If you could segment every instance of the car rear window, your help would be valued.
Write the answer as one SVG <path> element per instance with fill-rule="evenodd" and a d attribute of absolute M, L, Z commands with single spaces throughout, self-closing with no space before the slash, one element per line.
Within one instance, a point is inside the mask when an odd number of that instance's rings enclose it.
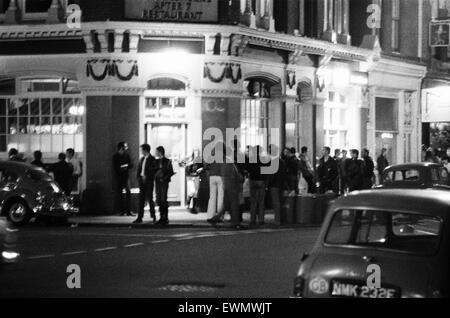
<path fill-rule="evenodd" d="M 439 246 L 441 236 L 442 220 L 436 217 L 385 211 L 347 210 L 341 210 L 334 214 L 331 224 L 328 229 L 325 241 L 327 244 L 338 245 L 347 245 L 380 248 L 401 251 L 417 254 L 434 254 L 437 250 Z"/>
<path fill-rule="evenodd" d="M 419 181 L 420 179 L 420 174 L 418 170 L 414 169 L 408 169 L 404 170 L 400 170 L 390 171 L 385 174 L 384 178 L 384 182 L 405 181 L 412 181 L 410 182 Z"/>
<path fill-rule="evenodd" d="M 433 168 L 432 171 L 432 180 L 434 184 L 445 185 L 449 185 L 449 176 L 448 171 L 443 167 L 439 167 L 441 168 Z"/>

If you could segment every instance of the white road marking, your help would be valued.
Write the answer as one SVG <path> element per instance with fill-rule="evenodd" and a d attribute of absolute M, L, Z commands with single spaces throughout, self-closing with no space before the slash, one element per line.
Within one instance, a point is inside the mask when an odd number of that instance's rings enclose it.
<path fill-rule="evenodd" d="M 199 237 L 193 236 L 189 236 L 187 237 L 186 237 L 175 239 L 177 241 L 184 241 L 191 240 Z"/>
<path fill-rule="evenodd" d="M 150 243 L 152 244 L 156 244 L 167 243 L 171 241 L 169 240 L 160 240 L 158 241 L 154 241 Z"/>
<path fill-rule="evenodd" d="M 94 252 L 101 252 L 115 250 L 118 248 L 116 247 L 105 247 L 107 248 L 103 248 L 95 249 Z"/>
<path fill-rule="evenodd" d="M 144 243 L 134 243 L 136 244 L 132 244 L 124 245 L 124 248 L 128 248 L 139 247 L 144 245 Z"/>
<path fill-rule="evenodd" d="M 48 255 L 41 255 L 29 257 L 26 259 L 30 260 L 34 260 L 43 259 L 52 258 L 56 256 L 54 254 L 50 254 Z"/>
<path fill-rule="evenodd" d="M 75 255 L 84 254 L 88 252 L 86 251 L 76 251 L 72 252 L 68 252 L 60 254 L 63 256 L 71 256 Z"/>

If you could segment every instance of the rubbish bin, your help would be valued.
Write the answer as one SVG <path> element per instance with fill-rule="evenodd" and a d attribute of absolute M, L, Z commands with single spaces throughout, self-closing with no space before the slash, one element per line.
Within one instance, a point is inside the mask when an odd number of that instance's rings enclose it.
<path fill-rule="evenodd" d="M 322 224 L 325 218 L 331 201 L 338 197 L 335 193 L 329 193 L 317 195 L 316 194 L 315 203 L 315 208 L 314 219 L 313 223 L 316 224 Z"/>
<path fill-rule="evenodd" d="M 295 211 L 296 196 L 285 196 L 282 210 L 281 221 L 282 224 L 294 224 L 295 215 L 294 211 Z"/>
<path fill-rule="evenodd" d="M 297 200 L 296 217 L 296 223 L 298 224 L 309 225 L 314 223 L 315 200 L 315 196 L 309 194 L 309 195 L 298 196 L 296 199 Z"/>

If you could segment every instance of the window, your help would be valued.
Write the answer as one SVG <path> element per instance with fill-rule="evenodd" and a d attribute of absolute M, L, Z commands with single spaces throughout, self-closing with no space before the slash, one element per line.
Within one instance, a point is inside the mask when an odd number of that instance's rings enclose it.
<path fill-rule="evenodd" d="M 243 151 L 246 146 L 261 146 L 267 149 L 269 144 L 268 135 L 268 101 L 259 99 L 243 99 L 241 106 L 241 146 Z"/>
<path fill-rule="evenodd" d="M 418 254 L 434 254 L 439 246 L 441 236 L 442 220 L 433 216 L 425 216 L 409 213 L 401 213 L 386 211 L 350 210 L 343 210 L 337 212 L 334 216 L 327 233 L 325 240 L 327 244 L 336 245 L 345 245 L 394 250 Z"/>
<path fill-rule="evenodd" d="M 392 47 L 392 51 L 397 52 L 399 51 L 400 27 L 400 0 L 392 0 L 392 41 L 391 45 Z"/>
<path fill-rule="evenodd" d="M 18 176 L 18 175 L 10 171 L 4 170 L 0 170 L 0 185 L 5 186 L 12 183 L 16 183 L 19 177 Z"/>
<path fill-rule="evenodd" d="M 432 179 L 433 183 L 439 185 L 450 185 L 449 181 L 449 175 L 446 169 L 444 168 L 433 168 L 431 171 Z"/>
<path fill-rule="evenodd" d="M 15 80 L 13 79 L 7 79 L 9 78 L 4 79 L 0 78 L 0 95 L 14 95 L 15 93 Z"/>
<path fill-rule="evenodd" d="M 147 118 L 156 119 L 184 119 L 186 116 L 186 98 L 182 97 L 153 97 L 149 98 L 146 98 L 146 103 L 145 114 Z"/>
<path fill-rule="evenodd" d="M 420 181 L 420 173 L 418 170 L 414 169 L 410 169 L 406 170 L 402 170 L 390 171 L 384 176 L 384 182 L 391 182 L 406 181 L 415 182 Z"/>
<path fill-rule="evenodd" d="M 85 108 L 81 99 L 73 97 L 59 97 L 49 98 L 44 97 L 40 98 L 20 98 L 0 99 L 0 152 L 6 152 L 11 148 L 16 148 L 21 152 L 29 153 L 36 150 L 40 150 L 45 153 L 55 153 L 62 152 L 68 148 L 74 148 L 81 153 L 83 150 L 83 117 Z"/>
<path fill-rule="evenodd" d="M 328 146 L 332 149 L 344 149 L 348 148 L 348 133 L 346 125 L 347 119 L 347 109 L 346 104 L 347 100 L 345 96 L 337 93 L 331 90 L 328 94 L 328 99 L 325 104 L 324 111 L 325 129 L 324 133 L 326 146 Z"/>
<path fill-rule="evenodd" d="M 4 14 L 7 10 L 8 9 L 10 0 L 0 0 L 0 14 Z"/>
<path fill-rule="evenodd" d="M 25 0 L 25 13 L 46 13 L 49 9 L 51 5 L 52 1 L 53 0 Z"/>

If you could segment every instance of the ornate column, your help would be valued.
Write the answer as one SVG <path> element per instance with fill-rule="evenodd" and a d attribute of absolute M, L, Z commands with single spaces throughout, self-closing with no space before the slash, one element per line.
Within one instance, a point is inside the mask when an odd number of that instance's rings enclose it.
<path fill-rule="evenodd" d="M 241 21 L 243 24 L 252 28 L 256 28 L 256 18 L 253 11 L 252 4 L 251 0 L 246 0 L 246 7 L 241 19 Z"/>
<path fill-rule="evenodd" d="M 299 0 L 299 27 L 298 25 L 300 35 L 303 36 L 305 35 L 305 0 Z"/>
<path fill-rule="evenodd" d="M 334 19 L 334 0 L 324 0 L 325 2 L 325 12 L 324 17 L 325 15 L 324 28 L 324 32 L 322 36 L 323 39 L 331 42 L 336 43 L 337 41 L 336 36 L 336 32 L 335 32 L 333 23 Z"/>
<path fill-rule="evenodd" d="M 48 16 L 46 22 L 49 23 L 60 23 L 62 14 L 61 9 L 62 9 L 60 5 L 59 0 L 52 0 L 52 3 L 48 11 Z"/>
<path fill-rule="evenodd" d="M 114 52 L 117 53 L 121 53 L 122 51 L 124 36 L 124 34 L 125 30 L 115 30 L 114 35 Z"/>
<path fill-rule="evenodd" d="M 342 29 L 339 35 L 338 36 L 338 42 L 344 44 L 350 45 L 351 43 L 351 37 L 349 33 L 349 21 L 350 15 L 349 11 L 350 9 L 349 0 L 342 0 L 342 12 L 341 16 L 342 22 Z"/>
<path fill-rule="evenodd" d="M 265 13 L 262 19 L 262 24 L 264 29 L 268 30 L 270 32 L 275 32 L 275 21 L 273 18 L 273 0 L 266 0 L 265 5 Z"/>
<path fill-rule="evenodd" d="M 17 5 L 17 0 L 11 0 L 8 8 L 6 12 L 5 13 L 5 24 L 17 24 L 20 19 L 20 11 Z"/>

